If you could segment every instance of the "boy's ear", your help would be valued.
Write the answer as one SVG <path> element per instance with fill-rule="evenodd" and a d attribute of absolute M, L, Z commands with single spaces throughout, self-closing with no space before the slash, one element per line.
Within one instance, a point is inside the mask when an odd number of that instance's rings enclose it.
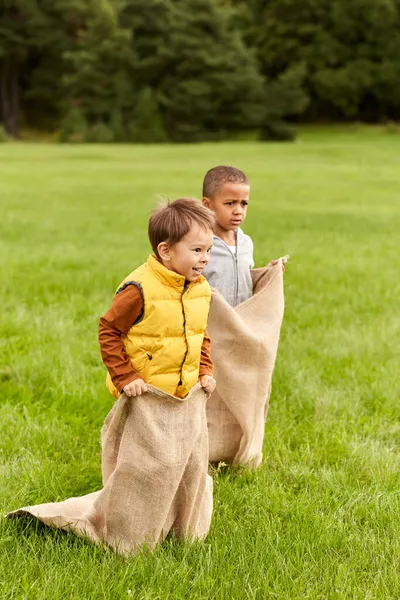
<path fill-rule="evenodd" d="M 169 244 L 165 241 L 160 243 L 157 247 L 158 253 L 160 257 L 163 261 L 170 261 L 171 259 L 170 248 Z"/>
<path fill-rule="evenodd" d="M 207 197 L 203 197 L 202 200 L 203 205 L 208 208 L 210 208 L 210 202 L 208 198 Z"/>

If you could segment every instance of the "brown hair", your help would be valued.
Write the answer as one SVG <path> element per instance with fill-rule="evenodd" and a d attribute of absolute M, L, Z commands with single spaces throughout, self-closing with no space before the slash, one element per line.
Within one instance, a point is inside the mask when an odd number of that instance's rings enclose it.
<path fill-rule="evenodd" d="M 234 167 L 219 165 L 209 170 L 206 174 L 203 181 L 203 192 L 202 190 L 203 197 L 212 198 L 225 183 L 236 183 L 249 185 L 248 177 L 240 170 Z"/>
<path fill-rule="evenodd" d="M 191 198 L 181 198 L 172 202 L 168 202 L 154 211 L 149 221 L 148 232 L 149 239 L 153 250 L 157 258 L 160 259 L 157 248 L 161 242 L 166 242 L 171 246 L 179 242 L 190 230 L 193 224 L 196 223 L 205 229 L 213 230 L 215 225 L 215 216 L 213 212 L 201 204 L 198 200 Z"/>

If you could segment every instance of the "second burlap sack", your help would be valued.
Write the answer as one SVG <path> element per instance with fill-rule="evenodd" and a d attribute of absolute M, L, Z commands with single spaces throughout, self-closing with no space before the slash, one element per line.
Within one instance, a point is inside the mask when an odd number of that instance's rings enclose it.
<path fill-rule="evenodd" d="M 262 460 L 262 452 L 265 422 L 267 414 L 272 379 L 284 310 L 284 301 L 282 259 L 276 265 L 252 270 L 253 288 L 253 296 L 233 309 L 217 291 L 213 290 L 208 327 L 212 342 L 211 351 L 217 387 L 207 404 L 210 456 L 212 462 L 223 461 L 252 468 L 258 467 Z"/>

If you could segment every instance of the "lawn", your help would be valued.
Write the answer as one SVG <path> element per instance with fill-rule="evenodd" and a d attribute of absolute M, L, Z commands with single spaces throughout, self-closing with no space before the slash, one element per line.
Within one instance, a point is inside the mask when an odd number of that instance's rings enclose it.
<path fill-rule="evenodd" d="M 212 527 L 206 542 L 192 546 L 169 541 L 152 554 L 142 553 L 126 560 L 68 534 L 22 522 L 0 521 L 0 597 L 4 600 L 119 599 L 158 600 L 173 599 L 400 599 L 400 386 L 399 379 L 400 217 L 400 135 L 375 129 L 334 129 L 305 129 L 295 144 L 263 144 L 248 142 L 169 146 L 66 146 L 46 144 L 0 144 L 0 354 L 0 513 L 26 505 L 86 494 L 101 487 L 99 431 L 112 402 L 106 390 L 97 340 L 98 317 L 106 311 L 118 282 L 150 254 L 146 231 L 148 213 L 162 194 L 172 198 L 184 195 L 200 196 L 203 172 L 219 163 L 238 165 L 250 176 L 252 191 L 245 231 L 254 238 L 257 267 L 284 253 L 292 256 L 285 276 L 286 310 L 267 424 L 262 467 L 256 473 L 217 472 L 214 477 L 215 501 Z"/>

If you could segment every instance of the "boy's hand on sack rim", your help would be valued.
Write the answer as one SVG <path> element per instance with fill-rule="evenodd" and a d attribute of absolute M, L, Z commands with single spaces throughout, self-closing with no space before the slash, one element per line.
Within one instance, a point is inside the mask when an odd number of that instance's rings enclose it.
<path fill-rule="evenodd" d="M 216 384 L 216 382 L 214 378 L 208 375 L 203 375 L 199 377 L 200 384 L 206 392 L 211 393 L 215 390 Z"/>
<path fill-rule="evenodd" d="M 280 261 L 278 260 L 282 260 L 282 271 L 285 272 L 287 262 L 289 257 L 287 255 L 283 257 L 280 258 L 282 259 L 275 259 L 271 261 L 270 262 L 267 266 L 274 266 Z"/>
<path fill-rule="evenodd" d="M 128 397 L 135 397 L 147 392 L 148 391 L 147 386 L 143 379 L 140 378 L 135 380 L 124 386 L 123 391 Z"/>

